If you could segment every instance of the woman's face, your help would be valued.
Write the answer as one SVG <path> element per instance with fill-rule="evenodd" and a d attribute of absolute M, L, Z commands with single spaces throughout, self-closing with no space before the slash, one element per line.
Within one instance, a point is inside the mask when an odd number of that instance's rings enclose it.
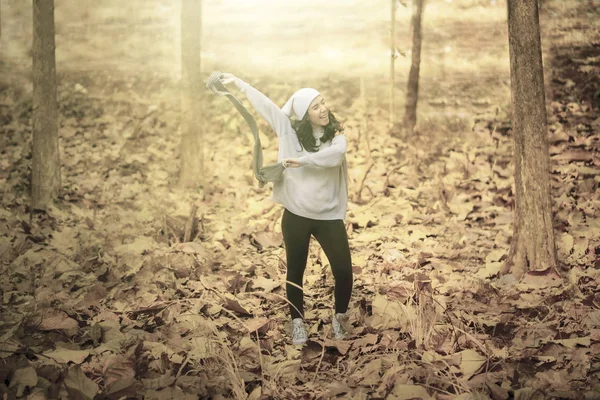
<path fill-rule="evenodd" d="M 308 109 L 309 119 L 313 126 L 326 126 L 329 122 L 329 110 L 326 105 L 323 96 L 319 95 L 312 101 Z"/>

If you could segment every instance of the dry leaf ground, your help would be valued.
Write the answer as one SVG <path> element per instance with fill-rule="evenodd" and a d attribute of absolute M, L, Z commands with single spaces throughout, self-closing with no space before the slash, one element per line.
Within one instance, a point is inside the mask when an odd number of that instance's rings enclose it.
<path fill-rule="evenodd" d="M 299 84 L 319 87 L 348 130 L 351 201 L 347 221 L 355 273 L 355 289 L 351 304 L 352 334 L 348 341 L 331 341 L 332 279 L 325 256 L 316 244 L 312 244 L 305 284 L 310 341 L 302 349 L 289 345 L 287 305 L 283 285 L 285 267 L 280 228 L 281 209 L 269 200 L 270 188 L 258 188 L 251 173 L 251 138 L 241 118 L 223 98 L 207 97 L 206 146 L 206 187 L 198 192 L 178 190 L 178 91 L 176 31 L 178 14 L 171 4 L 157 2 L 80 6 L 56 2 L 63 193 L 58 204 L 46 213 L 29 214 L 27 191 L 31 156 L 31 91 L 19 27 L 27 31 L 27 7 L 10 0 L 3 15 L 0 109 L 1 130 L 0 289 L 0 393 L 6 398 L 145 399 L 322 399 L 503 399 L 600 398 L 600 271 L 600 116 L 600 24 L 597 1 L 543 1 L 542 17 L 558 252 L 563 276 L 530 276 L 519 282 L 497 275 L 511 243 L 513 202 L 509 75 L 504 1 L 430 1 L 426 14 L 418 136 L 406 138 L 397 125 L 387 134 L 387 4 L 360 2 L 344 8 L 340 2 L 309 2 L 295 14 L 286 13 L 286 4 L 261 0 L 252 7 L 230 0 L 205 4 L 204 69 L 233 71 L 281 104 Z M 198 206 L 198 224 L 193 240 L 183 244 L 176 227 L 187 219 L 193 204 Z M 276 158 L 276 142 L 265 123 L 259 120 L 267 160 Z M 398 58 L 398 96 L 401 103 L 409 58 Z M 332 19 L 325 27 L 309 21 L 315 6 Z M 322 39 L 310 47 L 298 38 L 317 29 Z M 411 11 L 400 7 L 398 18 L 404 29 Z M 399 33 L 400 52 L 406 51 L 410 39 Z M 274 15 L 261 15 L 267 5 Z"/>

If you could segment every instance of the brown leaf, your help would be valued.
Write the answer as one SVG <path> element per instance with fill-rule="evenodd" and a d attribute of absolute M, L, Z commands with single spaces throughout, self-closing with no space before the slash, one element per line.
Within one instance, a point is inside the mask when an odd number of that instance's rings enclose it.
<path fill-rule="evenodd" d="M 333 347 L 337 349 L 342 355 L 345 355 L 349 350 L 352 345 L 353 341 L 343 340 L 337 340 L 325 339 L 324 344 L 327 347 Z"/>
<path fill-rule="evenodd" d="M 211 342 L 208 338 L 204 337 L 193 337 L 190 342 L 190 351 L 188 355 L 191 359 L 196 359 L 200 360 L 212 357 L 214 353 L 213 347 Z"/>
<path fill-rule="evenodd" d="M 593 156 L 591 152 L 584 150 L 572 150 L 553 155 L 551 157 L 552 160 L 556 160 L 568 162 L 578 161 L 591 162 L 593 161 Z"/>
<path fill-rule="evenodd" d="M 107 360 L 103 368 L 104 382 L 105 387 L 109 388 L 118 381 L 126 381 L 135 377 L 134 363 L 129 359 L 122 355 L 114 355 Z"/>
<path fill-rule="evenodd" d="M 374 386 L 380 382 L 380 374 L 383 367 L 381 358 L 376 358 L 367 364 L 363 369 L 358 372 L 362 379 L 360 382 L 361 385 L 370 386 Z"/>
<path fill-rule="evenodd" d="M 36 372 L 33 367 L 27 367 L 18 369 L 14 372 L 8 388 L 16 388 L 17 397 L 23 396 L 24 392 L 28 387 L 31 388 L 36 386 L 38 382 L 38 377 Z"/>
<path fill-rule="evenodd" d="M 302 348 L 302 359 L 305 361 L 313 359 L 321 356 L 323 351 L 323 346 L 320 342 L 309 340 Z"/>
<path fill-rule="evenodd" d="M 415 399 L 428 400 L 433 399 L 424 387 L 418 385 L 404 384 L 396 384 L 393 390 L 388 397 L 385 398 L 388 400 L 411 400 Z"/>
<path fill-rule="evenodd" d="M 523 388 L 515 391 L 514 394 L 514 398 L 517 400 L 546 400 L 547 398 L 543 392 L 538 389 L 528 388 Z"/>
<path fill-rule="evenodd" d="M 261 288 L 265 290 L 264 291 L 268 293 L 272 291 L 281 285 L 281 282 L 280 282 L 261 276 L 258 277 L 253 279 L 252 282 L 252 286 L 257 288 Z"/>
<path fill-rule="evenodd" d="M 406 369 L 404 366 L 397 365 L 393 365 L 385 371 L 382 377 L 381 382 L 380 388 L 378 388 L 378 392 L 383 393 L 387 393 L 390 388 L 395 384 L 399 384 L 406 383 L 408 378 L 406 375 L 402 376 L 403 373 L 405 373 Z M 401 379 L 405 377 L 407 379 Z"/>
<path fill-rule="evenodd" d="M 283 376 L 288 377 L 292 379 L 298 374 L 300 368 L 301 362 L 300 358 L 293 360 L 284 360 L 280 362 L 274 362 L 265 364 L 265 373 L 270 376 Z"/>
<path fill-rule="evenodd" d="M 70 399 L 75 400 L 93 400 L 98 392 L 99 388 L 97 384 L 87 377 L 79 366 L 75 366 L 70 368 L 64 383 Z"/>
<path fill-rule="evenodd" d="M 254 332 L 261 329 L 261 328 L 269 323 L 270 319 L 268 318 L 260 317 L 262 318 L 255 318 L 253 319 L 248 321 L 244 321 L 244 324 L 250 333 Z"/>
<path fill-rule="evenodd" d="M 469 349 L 458 353 L 456 353 L 461 355 L 461 360 L 460 369 L 462 373 L 466 380 L 472 377 L 486 362 L 487 358 L 481 355 L 474 350 Z"/>
<path fill-rule="evenodd" d="M 45 331 L 54 330 L 60 330 L 65 331 L 68 335 L 73 336 L 77 334 L 79 327 L 77 321 L 69 317 L 65 312 L 58 310 L 51 310 L 44 313 L 41 324 L 39 326 L 40 329 Z"/>
<path fill-rule="evenodd" d="M 61 348 L 57 348 L 56 350 L 48 352 L 42 353 L 46 356 L 60 364 L 66 364 L 70 362 L 77 364 L 83 363 L 88 356 L 89 356 L 90 352 L 86 350 L 74 350 Z"/>
<path fill-rule="evenodd" d="M 204 254 L 207 252 L 201 244 L 196 242 L 184 242 L 186 243 L 181 243 L 174 246 L 175 249 L 184 253 L 191 254 Z"/>
<path fill-rule="evenodd" d="M 326 392 L 322 394 L 324 398 L 334 398 L 341 394 L 348 393 L 350 393 L 352 390 L 349 386 L 343 383 L 334 380 L 334 381 L 330 382 L 326 387 Z"/>
<path fill-rule="evenodd" d="M 91 306 L 100 306 L 101 301 L 105 299 L 107 294 L 107 290 L 104 284 L 96 284 L 89 288 L 89 291 L 87 292 L 82 300 L 78 305 L 80 307 L 87 308 Z"/>
<path fill-rule="evenodd" d="M 244 316 L 253 316 L 250 312 L 240 305 L 240 303 L 235 299 L 228 297 L 226 297 L 226 303 L 224 306 L 225 308 L 238 314 Z"/>
<path fill-rule="evenodd" d="M 198 400 L 198 394 L 188 394 L 184 393 L 180 387 L 176 386 L 170 386 L 172 387 L 167 387 L 159 391 L 149 390 L 144 393 L 144 398 L 147 400 Z"/>
<path fill-rule="evenodd" d="M 132 378 L 120 379 L 116 381 L 106 388 L 106 394 L 112 399 L 118 400 L 124 398 L 135 398 L 137 393 L 137 387 L 136 389 L 137 382 L 135 378 L 131 377 Z"/>
<path fill-rule="evenodd" d="M 175 377 L 172 376 L 170 371 L 167 371 L 167 373 L 156 378 L 152 379 L 142 379 L 142 382 L 145 389 L 149 389 L 156 390 L 160 389 L 165 388 L 171 385 L 175 382 Z"/>
<path fill-rule="evenodd" d="M 499 386 L 494 383 L 491 382 L 487 382 L 487 385 L 490 390 L 492 400 L 505 400 L 509 399 L 509 391 L 506 389 Z"/>
<path fill-rule="evenodd" d="M 273 232 L 259 232 L 252 234 L 252 238 L 261 248 L 276 247 L 280 247 L 283 243 L 283 237 L 281 233 Z"/>
<path fill-rule="evenodd" d="M 232 293 L 238 293 L 242 291 L 242 287 L 243 289 L 250 281 L 248 278 L 238 273 L 234 273 L 236 274 L 228 281 L 229 288 L 228 286 L 228 291 Z"/>
<path fill-rule="evenodd" d="M 260 400 L 262 396 L 262 387 L 260 386 L 258 386 L 249 394 L 247 400 Z"/>
<path fill-rule="evenodd" d="M 398 282 L 390 285 L 386 293 L 388 298 L 399 301 L 404 302 L 414 294 L 414 285 L 408 282 Z"/>
<path fill-rule="evenodd" d="M 551 268 L 548 268 L 544 270 L 529 271 L 525 274 L 518 285 L 519 289 L 529 289 L 536 288 L 538 289 L 543 288 L 558 287 L 562 285 L 563 281 L 561 277 L 557 274 L 555 270 Z"/>
<path fill-rule="evenodd" d="M 376 344 L 378 340 L 378 335 L 376 334 L 367 334 L 363 337 L 358 339 L 353 342 L 353 348 L 363 348 L 363 347 Z"/>
<path fill-rule="evenodd" d="M 35 388 L 32 392 L 27 398 L 27 400 L 47 400 L 48 398 L 44 389 L 39 388 Z"/>

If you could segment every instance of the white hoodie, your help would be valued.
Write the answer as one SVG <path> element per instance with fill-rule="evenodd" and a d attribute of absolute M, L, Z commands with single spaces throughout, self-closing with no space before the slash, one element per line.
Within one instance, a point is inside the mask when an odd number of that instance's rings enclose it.
<path fill-rule="evenodd" d="M 303 217 L 318 220 L 330 220 L 345 219 L 348 200 L 348 176 L 345 156 L 347 145 L 345 135 L 338 135 L 328 142 L 323 142 L 317 152 L 311 153 L 302 148 L 288 116 L 266 96 L 242 80 L 236 79 L 235 84 L 246 96 L 255 109 L 271 126 L 277 134 L 279 141 L 278 162 L 291 158 L 298 158 L 303 166 L 296 168 L 288 168 L 284 170 L 282 181 L 274 182 L 272 199 L 293 213 Z"/>

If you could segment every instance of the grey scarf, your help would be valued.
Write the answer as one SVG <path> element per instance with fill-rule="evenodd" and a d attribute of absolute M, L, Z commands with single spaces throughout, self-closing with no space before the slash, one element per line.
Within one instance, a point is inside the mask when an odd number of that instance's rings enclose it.
<path fill-rule="evenodd" d="M 259 181 L 261 188 L 267 182 L 273 182 L 282 180 L 284 167 L 281 163 L 265 166 L 263 168 L 263 160 L 262 149 L 257 125 L 255 120 L 252 116 L 235 96 L 228 91 L 221 81 L 222 73 L 214 71 L 205 82 L 207 87 L 212 90 L 215 94 L 222 96 L 226 96 L 233 104 L 242 115 L 247 123 L 254 137 L 253 158 L 252 166 L 255 177 Z"/>

